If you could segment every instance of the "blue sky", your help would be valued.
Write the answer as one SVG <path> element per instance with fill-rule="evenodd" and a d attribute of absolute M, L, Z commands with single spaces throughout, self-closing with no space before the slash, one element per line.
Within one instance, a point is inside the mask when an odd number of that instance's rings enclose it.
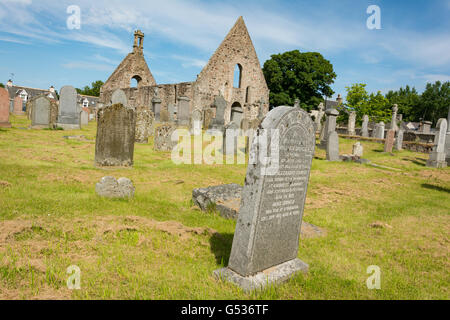
<path fill-rule="evenodd" d="M 0 0 L 0 82 L 6 83 L 14 72 L 14 83 L 26 86 L 45 88 L 53 85 L 58 89 L 67 84 L 80 87 L 99 79 L 105 81 L 133 46 L 133 30 L 139 28 L 145 33 L 144 54 L 157 83 L 173 83 L 194 80 L 239 16 L 244 17 L 262 66 L 270 55 L 296 49 L 321 52 L 333 65 L 337 78 L 332 87 L 335 92 L 345 95 L 345 87 L 355 83 L 366 83 L 368 91 L 373 92 L 380 90 L 384 93 L 408 84 L 422 91 L 427 82 L 450 81 L 450 0 L 394 0 L 368 0 L 269 1 L 265 0 L 248 1 L 144 0 L 79 0 L 62 1 L 32 0 Z M 366 23 L 369 16 L 366 12 L 368 5 L 378 5 L 381 10 L 381 29 L 368 30 Z M 67 29 L 67 7 L 71 5 L 78 5 L 81 10 L 81 29 Z"/>

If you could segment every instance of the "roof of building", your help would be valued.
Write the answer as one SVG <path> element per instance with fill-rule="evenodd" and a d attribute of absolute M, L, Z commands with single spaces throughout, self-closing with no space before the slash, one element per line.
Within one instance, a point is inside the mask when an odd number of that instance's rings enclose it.
<path fill-rule="evenodd" d="M 32 98 L 36 96 L 43 95 L 41 94 L 47 95 L 51 93 L 53 95 L 54 99 L 57 99 L 56 93 L 52 93 L 49 89 L 43 89 L 33 88 L 22 86 L 18 86 L 15 85 L 11 86 L 5 86 L 8 91 L 10 98 L 10 99 L 14 99 L 16 96 L 22 92 L 22 90 L 26 91 L 27 95 L 28 95 L 28 99 Z"/>

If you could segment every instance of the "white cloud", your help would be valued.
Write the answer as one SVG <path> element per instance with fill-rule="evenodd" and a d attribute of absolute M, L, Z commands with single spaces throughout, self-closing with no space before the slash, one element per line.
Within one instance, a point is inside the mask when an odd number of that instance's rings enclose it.
<path fill-rule="evenodd" d="M 62 64 L 63 67 L 67 69 L 80 69 L 91 70 L 104 71 L 108 71 L 112 72 L 114 70 L 114 66 L 109 65 L 90 62 L 84 61 L 74 61 Z"/>

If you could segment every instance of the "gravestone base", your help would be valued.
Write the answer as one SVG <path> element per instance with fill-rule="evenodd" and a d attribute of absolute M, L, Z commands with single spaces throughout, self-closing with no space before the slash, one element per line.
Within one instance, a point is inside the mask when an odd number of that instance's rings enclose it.
<path fill-rule="evenodd" d="M 59 127 L 65 130 L 81 130 L 80 125 L 71 124 L 67 124 L 57 123 L 57 127 Z"/>
<path fill-rule="evenodd" d="M 0 122 L 0 127 L 3 128 L 11 128 L 11 123 L 7 122 Z"/>
<path fill-rule="evenodd" d="M 430 154 L 430 158 L 427 161 L 426 166 L 428 167 L 439 168 L 443 168 L 447 167 L 447 163 L 445 157 L 446 157 L 445 153 L 441 152 L 433 152 Z"/>
<path fill-rule="evenodd" d="M 288 280 L 296 274 L 300 272 L 307 273 L 309 268 L 309 265 L 297 258 L 270 268 L 251 276 L 244 277 L 228 268 L 224 268 L 216 270 L 213 273 L 216 279 L 223 279 L 236 285 L 243 289 L 246 292 L 263 289 L 268 285 L 278 284 Z"/>

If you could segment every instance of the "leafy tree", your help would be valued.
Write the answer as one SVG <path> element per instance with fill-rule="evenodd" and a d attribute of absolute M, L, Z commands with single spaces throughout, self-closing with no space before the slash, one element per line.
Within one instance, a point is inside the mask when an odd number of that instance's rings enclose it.
<path fill-rule="evenodd" d="M 94 82 L 91 84 L 91 87 L 87 86 L 86 86 L 82 89 L 76 88 L 78 89 L 76 89 L 79 94 L 86 95 L 94 96 L 98 97 L 100 94 L 100 89 L 103 84 L 104 84 L 103 81 L 99 80 Z"/>
<path fill-rule="evenodd" d="M 425 91 L 422 93 L 419 106 L 413 112 L 417 118 L 432 121 L 435 125 L 439 118 L 447 118 L 448 113 L 448 109 L 450 105 L 450 82 L 446 82 L 442 83 L 439 81 L 437 81 L 433 84 L 427 83 Z"/>
<path fill-rule="evenodd" d="M 315 52 L 310 52 L 302 53 L 298 50 L 294 50 L 285 53 L 272 55 L 270 59 L 265 62 L 263 68 L 263 72 L 270 91 L 270 106 L 290 105 L 294 105 L 295 98 L 300 100 L 300 107 L 309 111 L 323 101 L 323 96 L 332 96 L 334 93 L 330 86 L 336 77 L 332 64 L 319 53 Z"/>
<path fill-rule="evenodd" d="M 401 88 L 397 91 L 392 91 L 392 90 L 387 93 L 385 97 L 389 100 L 389 104 L 392 105 L 397 104 L 399 109 L 398 113 L 403 115 L 403 119 L 406 121 L 418 121 L 417 116 L 413 111 L 420 109 L 420 103 L 421 97 L 413 86 L 412 90 L 408 85 L 404 88 L 406 89 Z"/>
<path fill-rule="evenodd" d="M 0 83 L 0 87 L 5 88 L 5 85 L 2 83 Z"/>
<path fill-rule="evenodd" d="M 378 122 L 382 121 L 386 123 L 391 121 L 392 113 L 392 106 L 387 98 L 386 98 L 378 90 L 377 94 L 371 93 L 369 97 L 367 113 L 372 121 Z"/>

